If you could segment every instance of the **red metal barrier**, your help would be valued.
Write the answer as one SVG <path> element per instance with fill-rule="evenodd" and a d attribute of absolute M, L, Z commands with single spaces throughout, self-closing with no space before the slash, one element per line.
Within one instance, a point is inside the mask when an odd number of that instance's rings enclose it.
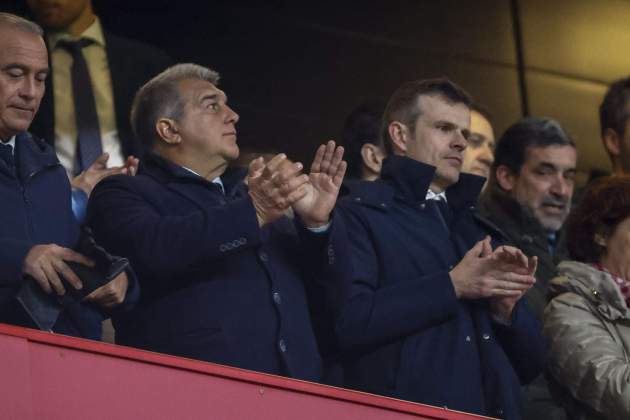
<path fill-rule="evenodd" d="M 98 419 L 275 419 L 325 420 L 344 419 L 440 419 L 469 420 L 486 418 L 419 404 L 219 365 L 191 360 L 119 346 L 0 324 L 0 419 L 25 420 L 46 419 L 51 420 Z"/>

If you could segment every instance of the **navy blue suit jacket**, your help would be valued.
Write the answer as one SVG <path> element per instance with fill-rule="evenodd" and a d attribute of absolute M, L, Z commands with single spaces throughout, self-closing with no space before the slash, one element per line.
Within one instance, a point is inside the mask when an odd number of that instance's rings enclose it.
<path fill-rule="evenodd" d="M 342 222 L 335 219 L 327 234 L 312 234 L 296 221 L 283 218 L 260 229 L 252 202 L 248 195 L 240 173 L 228 172 L 222 176 L 227 196 L 223 195 L 216 185 L 171 162 L 150 154 L 136 177 L 112 177 L 100 182 L 92 194 L 88 208 L 88 220 L 98 241 L 113 251 L 129 258 L 138 276 L 142 289 L 142 299 L 133 311 L 115 320 L 118 343 L 161 352 L 310 380 L 320 380 L 322 368 L 306 294 L 313 287 L 311 306 L 321 327 L 330 318 L 326 309 L 332 307 L 327 290 L 339 290 L 335 283 L 347 276 L 350 269 L 349 257 L 342 254 L 348 249 Z"/>
<path fill-rule="evenodd" d="M 510 327 L 493 322 L 486 300 L 457 300 L 448 272 L 477 241 L 481 240 L 488 232 L 474 214 L 477 195 L 483 183 L 483 178 L 461 174 L 459 182 L 446 191 L 450 212 L 442 216 L 424 200 L 436 168 L 402 157 L 389 157 L 384 164 L 382 180 L 371 183 L 362 183 L 343 199 L 338 211 L 344 215 L 353 251 L 354 276 L 349 299 L 340 311 L 336 327 L 338 338 L 343 350 L 346 385 L 353 388 L 448 408 L 511 419 L 519 417 L 519 380 L 525 382 L 535 377 L 542 368 L 544 347 L 537 322 L 523 302 L 517 304 Z"/>

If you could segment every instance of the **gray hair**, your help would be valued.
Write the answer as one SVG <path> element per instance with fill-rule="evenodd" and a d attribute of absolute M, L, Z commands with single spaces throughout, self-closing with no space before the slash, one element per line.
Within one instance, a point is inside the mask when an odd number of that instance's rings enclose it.
<path fill-rule="evenodd" d="M 182 63 L 168 68 L 156 76 L 139 89 L 134 98 L 131 111 L 131 123 L 134 133 L 138 137 L 148 150 L 152 148 L 157 135 L 155 128 L 157 121 L 161 118 L 179 119 L 183 116 L 185 103 L 177 88 L 177 84 L 182 80 L 191 79 L 205 80 L 217 86 L 220 77 L 217 71 L 192 63 Z"/>
<path fill-rule="evenodd" d="M 39 36 L 43 37 L 44 33 L 43 29 L 37 24 L 31 21 L 16 15 L 4 12 L 0 12 L 0 28 L 7 27 L 25 32 L 31 33 Z"/>

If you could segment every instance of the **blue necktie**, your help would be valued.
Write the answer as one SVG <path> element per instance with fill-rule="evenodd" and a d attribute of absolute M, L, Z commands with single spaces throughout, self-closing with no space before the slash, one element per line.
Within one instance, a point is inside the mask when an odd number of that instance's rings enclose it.
<path fill-rule="evenodd" d="M 81 39 L 77 41 L 62 40 L 57 44 L 72 54 L 73 60 L 71 71 L 72 86 L 77 130 L 77 146 L 74 173 L 78 174 L 87 169 L 102 153 L 102 147 L 99 124 L 92 84 L 87 65 L 81 50 L 95 41 L 87 39 Z"/>

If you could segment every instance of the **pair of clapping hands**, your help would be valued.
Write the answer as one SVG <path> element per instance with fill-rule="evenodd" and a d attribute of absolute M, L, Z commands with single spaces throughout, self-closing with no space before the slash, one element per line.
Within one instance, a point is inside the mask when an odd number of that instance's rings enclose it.
<path fill-rule="evenodd" d="M 299 216 L 307 227 L 320 227 L 326 225 L 329 221 L 331 212 L 334 208 L 347 166 L 346 162 L 342 160 L 344 151 L 342 146 L 336 146 L 335 142 L 331 140 L 326 144 L 321 145 L 316 152 L 309 174 L 302 173 L 303 165 L 299 162 L 290 162 L 284 154 L 278 154 L 266 163 L 262 157 L 255 159 L 250 163 L 248 175 L 246 180 L 251 198 L 255 209 L 258 222 L 261 227 L 281 217 L 290 207 Z"/>
<path fill-rule="evenodd" d="M 537 256 L 529 258 L 518 248 L 502 245 L 493 250 L 490 237 L 486 237 L 469 250 L 459 264 L 451 270 L 450 275 L 457 297 L 461 299 L 471 299 L 488 298 L 494 315 L 507 322 L 511 319 L 512 311 L 517 302 L 536 282 L 535 275 L 537 264 Z"/>

